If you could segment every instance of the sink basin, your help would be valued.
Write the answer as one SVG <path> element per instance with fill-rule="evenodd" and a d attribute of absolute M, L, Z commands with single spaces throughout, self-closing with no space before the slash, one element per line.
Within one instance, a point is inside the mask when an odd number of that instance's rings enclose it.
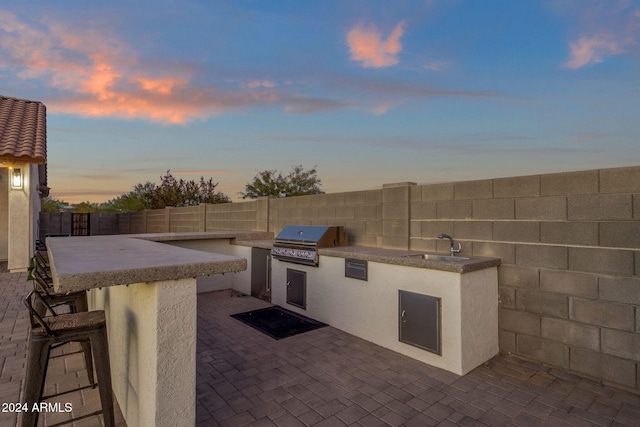
<path fill-rule="evenodd" d="M 470 258 L 466 257 L 456 256 L 452 256 L 433 254 L 414 254 L 410 255 L 405 256 L 411 258 L 416 258 L 428 260 L 447 262 L 460 262 L 469 260 Z"/>

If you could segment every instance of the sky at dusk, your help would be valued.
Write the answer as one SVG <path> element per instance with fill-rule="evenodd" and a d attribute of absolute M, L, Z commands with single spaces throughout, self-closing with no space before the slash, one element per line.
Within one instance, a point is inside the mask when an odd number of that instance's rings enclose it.
<path fill-rule="evenodd" d="M 0 95 L 42 101 L 47 107 L 48 143 L 48 177 L 52 197 L 70 202 L 103 202 L 130 191 L 136 183 L 156 182 L 169 168 L 175 177 L 197 180 L 212 177 L 221 191 L 236 201 L 258 171 L 273 169 L 287 173 L 292 166 L 317 167 L 323 190 L 328 193 L 380 188 L 385 183 L 410 181 L 422 184 L 636 165 L 640 165 L 640 1 L 536 0 L 450 0 L 378 1 L 372 0 L 136 1 L 4 0 L 0 5 Z"/>

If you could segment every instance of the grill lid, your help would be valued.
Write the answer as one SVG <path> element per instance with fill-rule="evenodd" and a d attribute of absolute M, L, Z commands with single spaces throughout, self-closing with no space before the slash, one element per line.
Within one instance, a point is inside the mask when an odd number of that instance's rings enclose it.
<path fill-rule="evenodd" d="M 290 262 L 317 266 L 319 261 L 317 249 L 322 248 L 339 246 L 343 246 L 347 244 L 346 235 L 342 226 L 307 226 L 293 225 L 291 226 L 285 226 L 276 238 L 271 251 L 272 256 L 277 259 Z"/>
<path fill-rule="evenodd" d="M 276 238 L 276 242 L 288 242 L 317 243 L 321 241 L 323 237 L 331 227 L 325 226 L 285 226 Z"/>

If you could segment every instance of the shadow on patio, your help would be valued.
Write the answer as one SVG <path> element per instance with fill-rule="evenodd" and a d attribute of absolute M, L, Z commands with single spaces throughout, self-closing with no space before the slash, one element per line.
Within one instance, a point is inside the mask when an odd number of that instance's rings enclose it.
<path fill-rule="evenodd" d="M 234 319 L 228 315 L 270 305 L 252 297 L 234 297 L 229 290 L 198 294 L 197 399 L 197 424 L 203 426 L 329 426 L 357 425 L 365 426 L 497 425 L 640 426 L 640 396 L 601 385 L 566 372 L 501 354 L 463 377 L 429 366 L 330 327 L 277 341 Z M 21 299 L 32 285 L 26 281 L 26 273 L 1 273 L 0 281 L 0 404 L 19 401 L 27 344 L 28 320 Z M 58 382 L 71 380 L 78 383 L 86 380 L 81 357 L 58 358 L 50 368 L 47 387 L 57 390 Z M 86 390 L 63 398 L 73 403 L 74 411 L 89 411 L 98 401 L 97 390 Z M 0 425 L 15 425 L 16 415 L 3 410 L 0 414 Z M 52 413 L 44 417 L 47 424 L 63 421 L 70 413 Z M 94 417 L 75 424 L 85 426 L 102 425 L 101 417 Z"/>

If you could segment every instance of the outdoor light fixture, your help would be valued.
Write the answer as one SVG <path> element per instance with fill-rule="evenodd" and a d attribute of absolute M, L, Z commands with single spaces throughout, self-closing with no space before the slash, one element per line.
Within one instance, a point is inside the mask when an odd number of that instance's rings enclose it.
<path fill-rule="evenodd" d="M 12 188 L 17 189 L 22 189 L 23 186 L 22 173 L 20 168 L 14 168 L 11 173 L 11 184 Z"/>

